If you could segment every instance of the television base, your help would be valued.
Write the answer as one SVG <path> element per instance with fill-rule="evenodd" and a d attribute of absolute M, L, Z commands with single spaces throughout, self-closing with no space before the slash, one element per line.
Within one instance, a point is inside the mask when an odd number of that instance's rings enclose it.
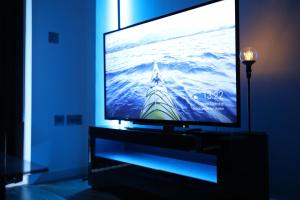
<path fill-rule="evenodd" d="M 150 132 L 148 131 L 152 132 L 167 133 L 173 134 L 171 133 L 180 133 L 178 134 L 183 133 L 189 132 L 193 130 L 194 130 L 194 129 L 180 130 L 175 130 L 176 126 L 172 125 L 163 125 L 161 130 L 161 128 L 150 128 L 146 127 L 148 128 L 136 127 L 125 127 L 125 129 L 130 130 L 143 131 Z M 185 129 L 189 127 L 186 125 L 182 127 L 186 128 Z M 196 130 L 198 133 L 200 129 L 195 130 Z"/>

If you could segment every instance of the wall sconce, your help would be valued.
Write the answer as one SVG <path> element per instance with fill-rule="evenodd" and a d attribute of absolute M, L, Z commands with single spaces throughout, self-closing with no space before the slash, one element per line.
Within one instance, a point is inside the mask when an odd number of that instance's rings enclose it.
<path fill-rule="evenodd" d="M 250 82 L 252 70 L 252 65 L 257 61 L 258 55 L 257 51 L 253 48 L 252 47 L 249 47 L 242 49 L 240 53 L 240 61 L 246 66 L 246 70 L 248 83 L 248 130 L 250 134 L 251 132 L 251 104 L 250 99 L 251 101 L 250 94 Z"/>

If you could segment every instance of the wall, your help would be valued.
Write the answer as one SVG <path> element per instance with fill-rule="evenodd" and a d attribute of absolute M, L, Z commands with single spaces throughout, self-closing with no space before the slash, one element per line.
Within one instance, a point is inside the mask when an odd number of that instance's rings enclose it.
<path fill-rule="evenodd" d="M 300 85 L 300 81 L 299 77 L 300 71 L 298 59 L 300 50 L 298 39 L 300 27 L 298 19 L 299 19 L 300 2 L 296 0 L 277 1 L 279 0 L 252 0 L 252 1 L 240 0 L 240 47 L 253 46 L 259 51 L 259 60 L 253 67 L 252 90 L 252 106 L 253 130 L 266 131 L 269 136 L 270 174 L 270 186 L 271 196 L 281 199 L 299 199 L 299 195 L 298 188 L 300 184 L 300 173 L 297 172 L 300 167 L 300 150 L 298 146 L 300 139 L 298 128 L 299 119 L 298 114 L 300 110 L 299 104 L 300 96 L 297 91 Z M 158 16 L 203 2 L 203 0 L 191 0 L 187 1 L 177 0 L 121 0 L 121 13 L 126 16 L 121 21 L 122 27 Z M 247 93 L 246 77 L 243 65 L 241 67 L 241 96 L 242 122 L 241 129 L 224 128 L 218 129 L 223 131 L 231 130 L 235 131 L 246 130 L 247 126 Z M 216 129 L 213 127 L 203 127 L 206 129 Z"/>
<path fill-rule="evenodd" d="M 95 98 L 95 125 L 106 125 L 112 123 L 104 120 L 104 103 L 103 99 L 104 93 L 104 69 L 103 65 L 104 61 L 103 54 L 104 56 L 103 49 L 103 33 L 115 30 L 118 28 L 118 0 L 96 0 L 96 22 L 95 27 L 96 25 L 95 50 L 96 59 L 95 68 Z"/>
<path fill-rule="evenodd" d="M 32 182 L 41 182 L 77 176 L 82 176 L 87 174 L 88 151 L 88 125 L 93 124 L 94 112 L 94 64 L 95 60 L 94 49 L 94 41 L 95 5 L 94 1 L 80 0 L 33 0 L 32 5 L 32 102 L 32 129 L 31 160 L 48 167 L 50 172 L 35 176 L 30 177 Z M 79 114 L 83 115 L 83 124 L 70 126 L 54 126 L 54 115 L 60 115 Z M 48 43 L 48 32 L 59 32 L 59 44 L 52 44 Z"/>
<path fill-rule="evenodd" d="M 300 137 L 298 129 L 299 119 L 298 114 L 300 110 L 299 104 L 300 96 L 297 91 L 300 86 L 300 81 L 299 77 L 300 71 L 298 60 L 300 48 L 297 41 L 300 30 L 299 18 L 300 2 L 295 0 L 280 1 L 274 0 L 267 0 L 257 1 L 241 1 L 241 46 L 251 45 L 256 47 L 260 55 L 258 62 L 254 65 L 253 80 L 253 124 L 255 130 L 264 130 L 269 134 L 270 176 L 270 184 L 271 194 L 279 199 L 299 199 L 300 174 L 298 171 L 300 167 L 300 151 L 299 147 L 300 141 Z M 242 72 L 241 77 L 246 77 Z"/>

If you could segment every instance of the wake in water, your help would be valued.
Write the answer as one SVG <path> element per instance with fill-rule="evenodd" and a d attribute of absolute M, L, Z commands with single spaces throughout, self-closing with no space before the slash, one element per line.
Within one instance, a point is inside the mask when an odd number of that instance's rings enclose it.
<path fill-rule="evenodd" d="M 158 66 L 156 62 L 154 62 L 153 65 L 153 70 L 150 83 L 151 85 L 147 92 L 144 105 L 141 111 L 140 118 L 143 119 L 165 120 L 169 120 L 178 121 L 180 120 L 180 117 L 179 117 L 175 106 L 164 84 L 164 82 L 159 70 Z"/>

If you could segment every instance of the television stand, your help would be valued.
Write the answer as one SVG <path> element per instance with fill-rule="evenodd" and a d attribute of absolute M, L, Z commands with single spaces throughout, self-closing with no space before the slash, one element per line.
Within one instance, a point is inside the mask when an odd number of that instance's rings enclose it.
<path fill-rule="evenodd" d="M 188 129 L 184 131 L 185 134 L 189 134 L 196 133 L 197 134 L 198 133 L 202 133 L 203 131 L 203 129 L 199 128 L 195 128 L 197 129 Z"/>
<path fill-rule="evenodd" d="M 152 132 L 161 133 L 162 131 L 162 129 L 156 128 L 149 128 L 135 127 L 125 127 L 126 130 L 133 131 L 143 131 L 150 132 L 148 131 Z"/>
<path fill-rule="evenodd" d="M 175 131 L 175 127 L 171 125 L 163 125 L 163 132 L 171 133 Z"/>
<path fill-rule="evenodd" d="M 119 188 L 123 187 L 159 196 L 164 199 L 207 199 L 238 200 L 242 199 L 249 200 L 251 199 L 268 200 L 269 196 L 268 183 L 268 144 L 267 135 L 263 133 L 231 133 L 209 132 L 194 132 L 194 134 L 178 134 L 178 132 L 168 133 L 148 131 L 116 129 L 96 127 L 90 127 L 89 131 L 90 151 L 89 178 L 89 183 L 94 189 Z"/>

